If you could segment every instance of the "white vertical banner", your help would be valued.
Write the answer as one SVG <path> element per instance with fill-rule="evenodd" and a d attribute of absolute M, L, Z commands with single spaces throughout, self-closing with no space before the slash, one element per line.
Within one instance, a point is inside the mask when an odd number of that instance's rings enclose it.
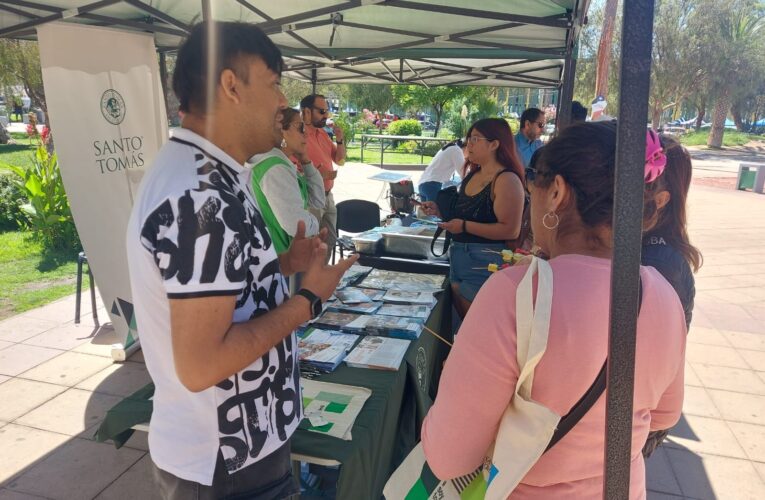
<path fill-rule="evenodd" d="M 49 23 L 37 28 L 44 86 L 50 121 L 63 180 L 78 232 L 103 300 L 116 331 L 123 340 L 122 345 L 115 345 L 112 354 L 115 359 L 124 359 L 125 353 L 137 340 L 139 327 L 134 316 L 125 245 L 125 233 L 134 198 L 144 172 L 168 136 L 166 114 L 156 51 L 152 35 L 105 28 L 62 23 Z"/>

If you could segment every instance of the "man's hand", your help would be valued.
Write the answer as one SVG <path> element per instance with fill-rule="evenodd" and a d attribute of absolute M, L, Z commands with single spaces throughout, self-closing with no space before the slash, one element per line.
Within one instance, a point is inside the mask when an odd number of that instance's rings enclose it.
<path fill-rule="evenodd" d="M 343 141 L 344 137 L 342 129 L 335 124 L 334 123 L 332 127 L 334 138 L 335 136 L 335 141 Z"/>
<path fill-rule="evenodd" d="M 453 234 L 458 234 L 463 232 L 463 219 L 453 219 L 448 221 L 444 222 L 438 224 L 438 226 L 448 231 Z"/>
<path fill-rule="evenodd" d="M 321 298 L 322 302 L 326 302 L 333 293 L 343 275 L 358 258 L 357 254 L 341 260 L 336 265 L 329 265 L 325 264 L 326 260 L 327 250 L 326 244 L 322 243 L 313 252 L 310 263 L 303 277 L 302 287 L 312 292 Z"/>
<path fill-rule="evenodd" d="M 305 222 L 301 220 L 298 223 L 296 233 L 288 250 L 279 256 L 281 272 L 286 276 L 305 271 L 308 267 L 311 258 L 314 251 L 327 238 L 327 229 L 323 228 L 317 236 L 309 237 L 305 237 Z"/>

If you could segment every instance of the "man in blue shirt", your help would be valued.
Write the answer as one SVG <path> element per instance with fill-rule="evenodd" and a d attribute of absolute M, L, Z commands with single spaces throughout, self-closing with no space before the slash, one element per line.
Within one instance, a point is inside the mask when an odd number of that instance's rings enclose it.
<path fill-rule="evenodd" d="M 533 153 L 543 145 L 542 141 L 539 139 L 544 130 L 545 124 L 545 117 L 544 112 L 537 108 L 528 108 L 522 114 L 520 118 L 520 130 L 515 136 L 515 140 L 518 153 L 525 167 L 528 167 Z"/>

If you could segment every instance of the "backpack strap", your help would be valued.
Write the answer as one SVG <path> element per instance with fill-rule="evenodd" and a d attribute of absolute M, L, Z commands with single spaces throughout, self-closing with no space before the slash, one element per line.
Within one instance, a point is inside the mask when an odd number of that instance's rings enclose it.
<path fill-rule="evenodd" d="M 437 227 L 436 231 L 432 239 L 431 244 L 431 253 L 437 257 L 441 257 L 446 254 L 450 245 L 452 239 L 451 235 L 452 234 L 440 227 Z M 439 254 L 435 252 L 435 246 L 436 242 L 439 237 L 445 230 L 445 239 L 443 248 L 443 252 Z"/>
<path fill-rule="evenodd" d="M 607 369 L 608 359 L 606 359 L 592 386 L 587 391 L 565 416 L 562 417 L 545 451 L 546 452 L 556 444 L 576 425 L 591 408 L 605 391 L 607 384 Z M 639 278 L 639 313 L 642 306 L 642 297 L 643 291 L 642 282 L 642 278 Z"/>

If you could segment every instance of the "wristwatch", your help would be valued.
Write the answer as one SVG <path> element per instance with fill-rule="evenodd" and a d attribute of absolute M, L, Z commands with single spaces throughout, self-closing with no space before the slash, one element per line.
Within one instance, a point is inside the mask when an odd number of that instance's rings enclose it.
<path fill-rule="evenodd" d="M 300 288 L 296 293 L 296 295 L 300 295 L 304 297 L 309 301 L 311 308 L 311 319 L 314 319 L 320 315 L 322 311 L 322 304 L 321 300 L 317 295 L 310 291 L 304 288 Z"/>
<path fill-rule="evenodd" d="M 335 140 L 336 144 L 341 145 L 343 145 L 344 141 L 345 140 L 340 139 L 342 140 Z"/>

